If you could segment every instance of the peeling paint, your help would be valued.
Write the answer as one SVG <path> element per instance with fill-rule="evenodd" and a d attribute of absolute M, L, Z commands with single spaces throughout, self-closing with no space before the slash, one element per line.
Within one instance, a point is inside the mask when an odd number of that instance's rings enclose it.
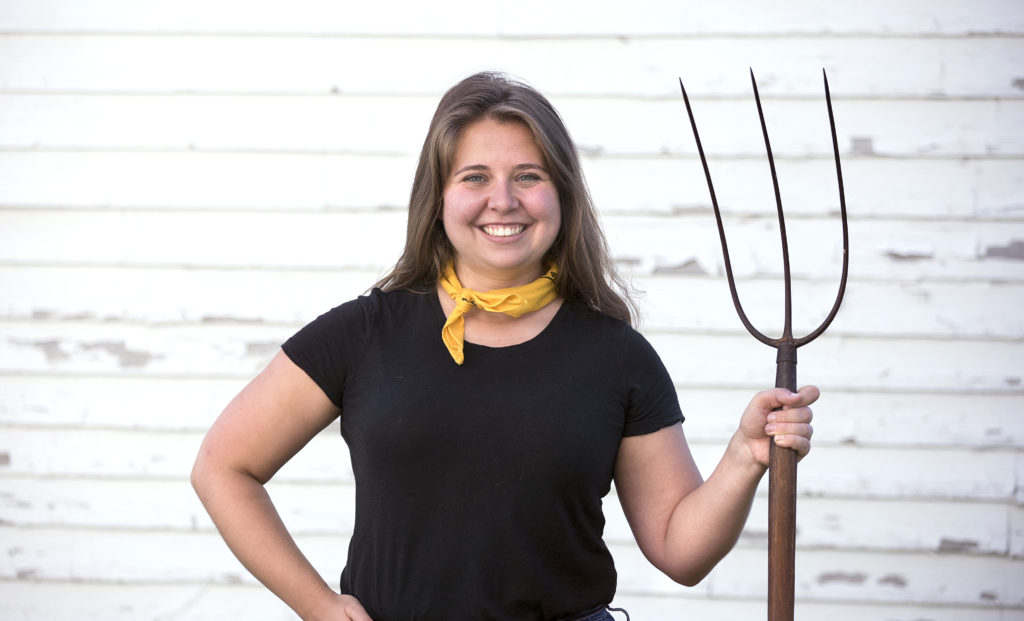
<path fill-rule="evenodd" d="M 1024 260 L 1024 241 L 1018 240 L 1012 240 L 1007 246 L 992 246 L 986 248 L 983 256 L 987 258 L 1003 258 L 1015 260 Z"/>
<path fill-rule="evenodd" d="M 654 274 L 683 274 L 708 275 L 708 272 L 700 264 L 696 259 L 691 259 L 676 265 L 671 265 L 659 266 L 654 269 Z"/>
<path fill-rule="evenodd" d="M 245 344 L 245 355 L 248 356 L 264 357 L 274 354 L 281 345 L 277 342 L 264 341 L 262 342 L 250 342 Z"/>
<path fill-rule="evenodd" d="M 998 594 L 990 591 L 984 591 L 979 594 L 979 599 L 986 601 L 998 601 Z"/>
<path fill-rule="evenodd" d="M 1011 85 L 1015 88 L 1021 89 L 1024 90 L 1024 78 L 1015 78 L 1011 83 Z"/>
<path fill-rule="evenodd" d="M 907 579 L 903 576 L 896 574 L 889 574 L 880 578 L 877 582 L 881 585 L 893 586 L 899 588 L 905 588 L 907 585 Z"/>
<path fill-rule="evenodd" d="M 861 584 L 866 583 L 868 575 L 860 572 L 849 573 L 847 572 L 826 572 L 819 575 L 817 579 L 818 584 L 824 585 L 832 583 Z"/>
<path fill-rule="evenodd" d="M 11 463 L 11 457 L 9 453 L 0 453 L 0 466 L 9 466 Z"/>
<path fill-rule="evenodd" d="M 980 545 L 978 541 L 963 539 L 959 539 L 941 538 L 938 549 L 939 552 L 951 552 L 956 553 L 976 551 Z"/>
<path fill-rule="evenodd" d="M 898 261 L 916 261 L 932 259 L 935 256 L 930 252 L 920 252 L 908 251 L 904 252 L 893 250 L 889 250 L 884 254 L 889 258 Z"/>
<path fill-rule="evenodd" d="M 200 318 L 200 322 L 206 324 L 260 324 L 265 322 L 262 318 L 254 317 L 238 317 L 214 315 L 205 315 Z"/>
<path fill-rule="evenodd" d="M 64 351 L 60 342 L 55 340 L 39 341 L 29 341 L 25 340 L 11 339 L 10 342 L 19 345 L 33 347 L 39 349 L 45 356 L 47 363 L 51 364 L 65 361 L 70 358 L 69 354 Z"/>
<path fill-rule="evenodd" d="M 81 345 L 84 350 L 99 350 L 109 354 L 117 358 L 119 366 L 123 368 L 140 368 L 146 366 L 155 359 L 161 357 L 147 352 L 136 350 L 131 350 L 122 342 L 96 342 L 98 343 L 85 344 Z"/>
<path fill-rule="evenodd" d="M 854 155 L 874 155 L 875 153 L 873 142 L 873 138 L 869 137 L 861 137 L 855 136 L 851 138 L 851 143 L 850 152 Z"/>

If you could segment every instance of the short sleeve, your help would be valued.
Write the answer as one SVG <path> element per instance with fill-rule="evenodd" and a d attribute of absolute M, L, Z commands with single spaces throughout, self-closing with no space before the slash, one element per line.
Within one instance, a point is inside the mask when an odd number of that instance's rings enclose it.
<path fill-rule="evenodd" d="M 335 406 L 341 408 L 346 384 L 357 369 L 369 328 L 368 298 L 361 297 L 334 308 L 320 316 L 302 328 L 282 345 L 283 352 L 318 385 Z"/>
<path fill-rule="evenodd" d="M 630 327 L 626 331 L 623 356 L 623 373 L 628 397 L 626 419 L 623 436 L 633 436 L 651 433 L 684 420 L 674 385 L 668 372 L 653 346 L 639 333 Z"/>

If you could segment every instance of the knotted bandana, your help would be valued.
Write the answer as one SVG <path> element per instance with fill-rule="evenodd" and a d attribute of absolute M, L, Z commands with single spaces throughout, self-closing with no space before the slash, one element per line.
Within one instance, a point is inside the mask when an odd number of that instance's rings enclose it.
<path fill-rule="evenodd" d="M 440 282 L 442 287 L 456 303 L 454 310 L 448 315 L 447 320 L 442 329 L 442 339 L 456 363 L 460 365 L 464 363 L 464 314 L 474 307 L 490 312 L 500 312 L 515 317 L 540 309 L 556 299 L 558 295 L 555 286 L 557 274 L 557 265 L 551 264 L 545 274 L 536 280 L 526 285 L 481 292 L 462 287 L 454 271 L 454 265 L 450 264 Z"/>

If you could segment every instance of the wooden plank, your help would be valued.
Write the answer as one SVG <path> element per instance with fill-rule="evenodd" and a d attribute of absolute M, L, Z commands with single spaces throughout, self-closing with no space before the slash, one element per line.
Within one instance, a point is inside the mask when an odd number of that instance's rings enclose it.
<path fill-rule="evenodd" d="M 297 617 L 286 605 L 263 586 L 250 584 L 216 585 L 201 582 L 164 584 L 132 584 L 100 583 L 87 581 L 63 582 L 18 580 L 0 582 L 0 616 L 7 621 L 35 621 L 41 619 L 74 619 L 80 621 L 137 621 L 141 619 L 175 619 L 194 621 L 213 619 L 245 619 L 251 621 L 294 621 Z"/>
<path fill-rule="evenodd" d="M 799 484 L 800 494 L 858 498 L 969 499 L 988 501 L 1012 501 L 1015 493 L 1015 458 L 1012 450 L 934 449 L 909 451 L 904 448 L 876 448 L 827 445 L 816 447 L 812 457 L 801 466 Z M 7 428 L 0 441 L 0 454 L 5 455 L 4 472 L 11 475 L 57 477 L 78 476 L 127 478 L 140 477 L 168 478 L 183 481 L 190 470 L 201 439 L 200 433 L 184 433 L 91 429 Z M 347 448 L 339 435 L 325 434 L 314 439 L 275 476 L 278 481 L 352 481 L 352 475 Z M 694 457 L 705 476 L 710 475 L 725 449 L 721 443 L 690 442 Z"/>
<path fill-rule="evenodd" d="M 380 38 L 243 36 L 239 37 L 118 35 L 9 35 L 0 39 L 0 83 L 10 92 L 178 93 L 379 93 L 440 94 L 446 87 L 472 71 L 497 67 L 528 78 L 544 92 L 555 94 L 676 95 L 675 76 L 684 75 L 695 94 L 732 94 L 749 92 L 747 72 L 752 57 L 758 59 L 759 75 L 767 95 L 821 93 L 821 67 L 827 68 L 836 96 L 939 97 L 1019 97 L 1021 49 L 1015 36 L 996 36 L 980 38 L 736 37 L 626 39 L 617 37 L 570 39 L 524 38 Z M 337 62 L 354 58 L 375 58 L 374 64 Z"/>
<path fill-rule="evenodd" d="M 884 619 L 888 621 L 960 621 L 967 619 L 974 621 L 1019 621 L 1019 614 L 1015 611 L 999 608 L 992 609 L 946 605 L 936 606 L 925 604 L 874 604 L 860 601 L 826 602 L 812 602 L 798 600 L 795 607 L 795 617 L 803 619 L 826 619 L 830 621 L 862 621 L 866 619 Z M 705 598 L 688 597 L 685 592 L 677 596 L 654 596 L 619 591 L 613 605 L 626 608 L 634 619 L 663 619 L 692 618 L 704 621 L 734 621 L 738 619 L 762 619 L 767 617 L 767 602 L 756 599 L 731 599 L 725 596 L 711 595 Z"/>
<path fill-rule="evenodd" d="M 220 584 L 255 584 L 256 580 L 234 557 L 217 533 L 208 533 L 39 529 L 16 529 L 0 526 L 0 538 L 15 542 L 0 559 L 0 577 L 7 580 L 83 581 L 142 583 L 206 582 Z M 295 536 L 295 540 L 327 582 L 335 584 L 346 559 L 347 538 L 330 536 Z"/>
<path fill-rule="evenodd" d="M 285 605 L 262 586 L 249 584 L 223 585 L 200 583 L 156 585 L 125 585 L 101 583 L 0 581 L 0 616 L 8 621 L 35 621 L 39 619 L 75 619 L 81 621 L 136 621 L 141 618 L 172 618 L 193 621 L 216 619 L 245 619 L 251 621 L 293 621 L 296 617 Z M 801 618 L 840 621 L 862 621 L 866 619 L 884 619 L 892 621 L 963 621 L 1019 621 L 1022 612 L 1004 608 L 983 608 L 944 605 L 939 607 L 926 604 L 877 604 L 853 601 L 831 603 L 799 601 L 796 612 Z M 731 621 L 766 617 L 766 603 L 756 600 L 727 598 L 681 588 L 675 595 L 655 596 L 619 591 L 612 605 L 626 608 L 634 619 L 675 619 L 683 615 L 708 621 Z"/>
<path fill-rule="evenodd" d="M 798 550 L 796 566 L 796 602 L 811 601 L 899 602 L 938 605 L 952 605 L 1018 609 L 1022 607 L 1024 596 L 1019 587 L 1024 579 L 1024 561 L 1017 559 L 978 556 L 910 554 L 893 553 L 889 554 Z M 707 580 L 709 589 L 719 595 L 761 597 L 766 593 L 766 553 L 743 548 L 734 550 L 712 573 Z M 650 592 L 660 592 L 655 586 Z"/>
<path fill-rule="evenodd" d="M 82 476 L 123 478 L 140 477 L 167 478 L 179 481 L 184 487 L 203 436 L 197 433 L 178 433 L 167 431 L 156 433 L 138 431 L 93 429 L 43 430 L 8 428 L 0 439 L 0 453 L 7 457 L 3 469 L 5 474 L 75 477 Z M 275 480 L 304 481 L 330 481 L 351 482 L 352 474 L 347 448 L 339 435 L 323 434 L 316 437 L 275 475 Z M 109 506 L 106 510 L 119 510 L 123 507 L 148 502 L 146 495 L 125 499 L 124 505 Z"/>
<path fill-rule="evenodd" d="M 0 391 L 0 425 L 29 427 L 112 428 L 150 430 L 205 431 L 220 411 L 251 377 L 245 374 L 227 378 L 138 377 L 117 373 L 111 375 L 57 376 L 46 374 L 0 376 L 4 389 Z M 1012 393 L 912 393 L 834 390 L 827 388 L 815 408 L 815 446 L 832 444 L 904 447 L 970 447 L 987 448 L 1024 446 L 1024 425 L 1021 421 L 1024 396 Z M 722 443 L 733 435 L 740 414 L 755 390 L 763 387 L 763 379 L 755 385 L 737 388 L 680 387 L 679 399 L 687 418 L 685 425 L 687 437 L 693 442 Z M 124 395 L 160 395 L 160 399 L 151 399 L 142 411 L 137 401 Z M 338 433 L 335 425 L 324 433 Z"/>
<path fill-rule="evenodd" d="M 183 478 L 163 479 L 154 476 L 102 478 L 79 476 L 37 477 L 5 476 L 0 494 L 0 523 L 27 528 L 63 528 L 71 530 L 139 530 L 197 532 L 215 532 L 214 525 L 191 487 Z M 353 529 L 355 489 L 350 481 L 333 480 L 328 482 L 297 482 L 284 477 L 269 482 L 267 488 L 290 532 L 305 535 L 350 535 Z"/>
<path fill-rule="evenodd" d="M 406 215 L 398 211 L 246 211 L 149 209 L 139 210 L 101 209 L 89 210 L 31 209 L 0 211 L 0 262 L 54 265 L 101 265 L 171 267 L 383 269 L 393 263 L 404 243 Z M 851 263 L 855 266 L 854 279 L 1022 281 L 1018 247 L 1024 237 L 1024 224 L 1018 222 L 939 220 L 932 221 L 855 219 L 850 221 Z M 670 217 L 608 214 L 602 220 L 614 258 L 635 273 L 722 274 L 721 250 L 712 216 L 688 213 Z M 838 280 L 842 250 L 838 221 L 833 218 L 802 218 L 798 216 L 786 220 L 793 277 Z M 781 275 L 781 259 L 772 215 L 753 218 L 727 217 L 727 233 L 734 273 L 739 277 Z"/>
<path fill-rule="evenodd" d="M 157 9 L 129 0 L 108 0 L 93 2 L 89 10 L 72 0 L 50 0 L 24 4 L 8 3 L 0 6 L 0 29 L 5 31 L 60 32 L 246 33 L 349 34 L 412 35 L 424 33 L 455 35 L 482 34 L 565 36 L 619 35 L 623 36 L 737 34 L 844 34 L 867 33 L 929 35 L 968 35 L 1021 32 L 1024 24 L 1019 5 L 1011 0 L 987 0 L 966 4 L 957 1 L 888 3 L 878 0 L 859 3 L 857 12 L 805 0 L 792 1 L 772 8 L 732 0 L 706 5 L 666 5 L 655 0 L 641 0 L 627 7 L 607 0 L 596 2 L 567 1 L 553 5 L 533 0 L 520 3 L 516 9 L 500 5 L 480 7 L 471 17 L 458 14 L 441 16 L 417 2 L 390 3 L 388 10 L 353 11 L 330 0 L 299 0 L 292 3 L 288 12 L 281 12 L 273 1 L 185 0 Z M 542 10 L 547 20 L 529 19 Z"/>
<path fill-rule="evenodd" d="M 216 95 L 126 96 L 47 94 L 0 94 L 0 146 L 10 149 L 67 149 L 314 152 L 417 155 L 437 101 L 429 97 L 321 96 L 220 96 Z M 846 156 L 906 157 L 1021 156 L 1024 152 L 1024 100 L 936 100 L 918 101 L 845 99 L 834 102 L 840 148 Z M 554 97 L 554 101 L 582 152 L 592 156 L 692 156 L 697 151 L 678 96 L 659 99 Z M 693 99 L 705 151 L 712 157 L 763 157 L 764 147 L 752 97 L 733 99 Z M 763 98 L 774 154 L 781 157 L 832 157 L 823 95 L 805 100 Z"/>
<path fill-rule="evenodd" d="M 16 536 L 19 543 L 16 553 L 0 557 L 0 575 L 7 579 L 118 581 L 130 583 L 161 581 L 202 581 L 216 584 L 251 583 L 255 582 L 235 560 L 216 534 L 201 533 L 129 532 L 93 531 L 86 537 L 72 531 L 52 529 L 1 529 L 5 537 Z M 1024 561 L 980 556 L 893 554 L 828 551 L 802 551 L 797 566 L 798 601 L 909 602 L 937 604 L 1020 607 L 1022 603 L 1017 587 L 1024 567 Z M 695 591 L 728 598 L 763 597 L 765 578 L 763 551 L 741 548 L 734 550 Z M 655 571 L 634 547 L 610 546 L 618 566 L 620 590 L 626 593 L 676 595 L 684 589 Z M 296 541 L 329 582 L 334 582 L 344 562 L 346 541 L 344 537 L 298 536 Z"/>
<path fill-rule="evenodd" d="M 47 267 L 23 266 L 0 266 L 0 282 L 6 294 L 0 301 L 0 317 L 38 321 L 87 320 L 137 322 L 152 324 L 197 323 L 203 324 L 252 323 L 302 325 L 329 309 L 364 293 L 382 275 L 383 265 L 380 270 L 316 270 L 214 269 L 91 267 Z M 136 295 L 141 290 L 147 291 L 147 296 Z"/>
<path fill-rule="evenodd" d="M 248 377 L 262 369 L 294 330 L 290 326 L 224 325 L 151 327 L 146 325 L 79 322 L 42 323 L 2 322 L 4 337 L 0 342 L 0 372 L 88 375 L 124 372 L 153 377 Z M 826 335 L 801 350 L 801 382 L 814 383 L 836 390 L 937 391 L 944 393 L 975 392 L 1019 393 L 1024 343 L 1015 341 L 894 339 L 861 337 L 850 339 Z M 690 332 L 651 332 L 647 333 L 679 387 L 748 387 L 774 381 L 774 352 L 744 333 L 709 334 Z M 707 355 L 718 350 L 729 355 Z"/>
<path fill-rule="evenodd" d="M 0 188 L 0 204 L 7 206 L 60 206 L 153 207 L 167 209 L 309 209 L 328 212 L 341 208 L 375 209 L 382 206 L 396 211 L 407 207 L 416 158 L 405 156 L 368 157 L 345 155 L 231 153 L 64 152 L 0 153 L 0 165 L 5 171 L 5 183 Z M 55 176 L 62 179 L 62 184 L 51 183 Z M 117 172 L 110 170 L 109 166 L 123 167 Z"/>
<path fill-rule="evenodd" d="M 0 282 L 7 295 L 0 300 L 0 317 L 10 320 L 56 321 L 87 320 L 156 324 L 193 323 L 256 323 L 301 325 L 330 308 L 364 293 L 382 272 L 367 270 L 313 270 L 136 268 L 26 265 L 0 267 Z M 1021 338 L 1024 334 L 1024 316 L 1016 312 L 1024 298 L 1024 282 L 880 282 L 860 280 L 848 289 L 841 312 L 844 321 L 830 334 L 911 337 L 963 338 Z M 647 331 L 682 329 L 733 332 L 740 329 L 725 278 L 682 272 L 631 277 L 642 310 L 641 325 Z M 777 334 L 781 331 L 782 283 L 777 281 L 741 279 L 738 284 L 742 301 L 751 303 L 748 313 L 764 332 Z M 797 330 L 816 326 L 835 302 L 837 279 L 794 281 L 794 324 Z M 878 300 L 885 300 L 884 313 L 879 310 Z"/>
<path fill-rule="evenodd" d="M 805 496 L 800 499 L 797 517 L 797 544 L 801 550 L 840 549 L 1004 556 L 1012 553 L 1009 535 L 1012 508 L 1005 503 L 854 499 Z M 0 523 L 27 528 L 65 528 L 72 529 L 214 531 L 213 525 L 190 487 L 181 481 L 149 478 L 42 478 L 26 476 L 6 476 L 0 496 Z M 307 535 L 351 535 L 354 515 L 354 485 L 345 481 L 303 482 L 276 479 L 267 487 L 291 533 Z M 622 545 L 633 545 L 633 537 L 614 493 L 605 498 L 606 540 Z M 766 542 L 767 504 L 764 496 L 758 496 L 741 538 L 743 547 L 763 548 Z"/>
<path fill-rule="evenodd" d="M 7 182 L 0 187 L 0 206 L 41 208 L 94 207 L 241 210 L 292 210 L 383 209 L 399 211 L 406 209 L 416 159 L 410 156 L 295 153 L 15 151 L 0 153 L 0 164 L 7 174 Z M 1018 219 L 1021 199 L 1020 159 L 936 159 L 932 160 L 844 157 L 843 170 L 852 223 L 905 218 L 926 222 L 950 218 Z M 713 221 L 707 186 L 699 160 L 690 156 L 677 158 L 584 157 L 583 165 L 596 205 L 606 214 L 705 215 L 709 227 Z M 827 218 L 832 233 L 839 204 L 834 165 L 828 158 L 777 161 L 780 184 L 787 217 Z M 763 158 L 711 160 L 710 165 L 722 212 L 742 218 L 775 216 L 770 174 Z M 980 178 L 985 187 L 973 190 Z M 61 185 L 50 182 L 56 177 L 63 179 Z"/>

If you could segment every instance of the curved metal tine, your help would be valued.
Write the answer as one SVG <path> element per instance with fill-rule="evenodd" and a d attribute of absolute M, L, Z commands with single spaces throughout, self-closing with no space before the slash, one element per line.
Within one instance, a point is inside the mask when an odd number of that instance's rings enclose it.
<path fill-rule="evenodd" d="M 792 333 L 792 288 L 787 236 L 783 209 L 777 173 L 763 111 L 754 74 L 751 67 L 750 74 L 754 96 L 764 139 L 772 180 L 777 209 L 781 242 L 784 283 L 784 320 L 782 337 L 777 341 L 784 342 L 793 340 Z"/>
<path fill-rule="evenodd" d="M 725 268 L 730 291 L 734 306 L 742 323 L 749 333 L 764 344 L 775 347 L 778 341 L 763 334 L 752 325 L 743 309 L 739 299 L 731 264 L 722 218 L 707 161 L 698 132 L 693 113 L 682 79 L 680 78 L 679 83 L 698 151 L 705 174 L 715 215 L 722 248 Z"/>
<path fill-rule="evenodd" d="M 837 314 L 843 299 L 847 282 L 849 261 L 849 243 L 848 222 L 845 195 L 835 123 L 826 71 L 823 68 L 824 87 L 836 168 L 840 205 L 842 229 L 843 249 L 842 272 L 836 299 L 831 310 L 820 326 L 807 335 L 795 340 L 795 346 L 800 346 L 810 342 L 822 334 L 831 323 Z"/>

